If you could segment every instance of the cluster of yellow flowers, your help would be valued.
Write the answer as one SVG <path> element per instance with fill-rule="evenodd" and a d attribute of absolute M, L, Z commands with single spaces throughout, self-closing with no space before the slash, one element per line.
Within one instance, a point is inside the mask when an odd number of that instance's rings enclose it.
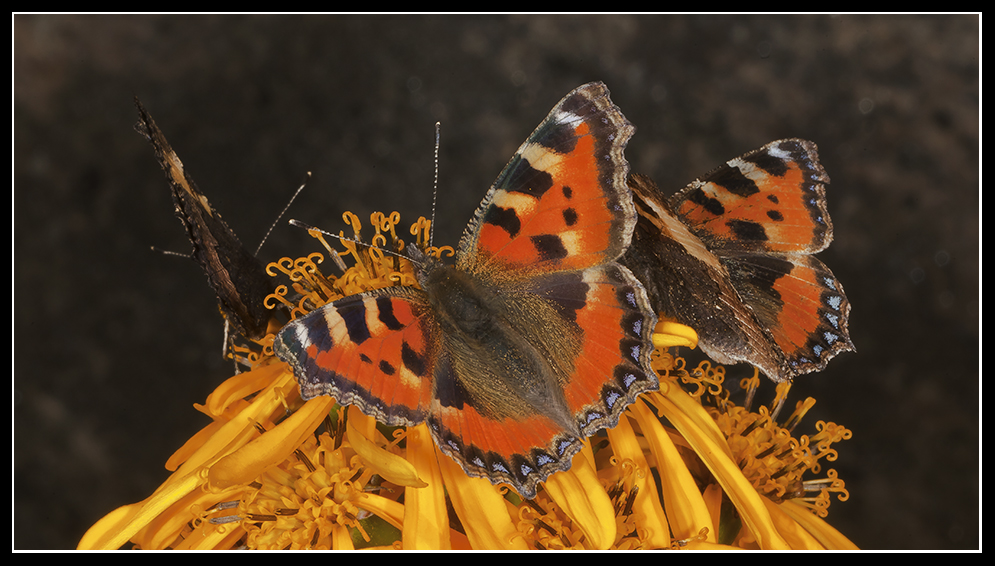
<path fill-rule="evenodd" d="M 673 347 L 695 345 L 694 330 L 664 321 L 656 329 L 653 365 L 660 378 L 660 390 L 640 396 L 611 431 L 589 438 L 569 470 L 550 476 L 534 500 L 524 500 L 514 491 L 465 474 L 453 460 L 439 451 L 426 426 L 387 428 L 352 407 L 339 407 L 329 396 L 303 401 L 290 368 L 272 355 L 272 341 L 278 325 L 253 348 L 236 349 L 235 355 L 253 368 L 224 381 L 198 409 L 213 420 L 166 461 L 172 475 L 146 500 L 116 509 L 91 527 L 79 544 L 80 549 L 117 549 L 129 543 L 140 549 L 346 549 L 369 548 L 428 549 L 649 549 L 653 548 L 854 549 L 853 544 L 824 521 L 832 493 L 845 500 L 847 491 L 831 469 L 820 479 L 802 479 L 820 473 L 820 459 L 835 460 L 834 443 L 850 437 L 848 429 L 819 421 L 816 435 L 793 437 L 791 432 L 815 400 L 802 401 L 781 426 L 775 421 L 788 387 L 780 386 L 772 410 L 735 405 L 723 385 L 724 369 L 705 362 L 689 371 Z M 416 285 L 409 262 L 381 252 L 401 244 L 394 230 L 400 219 L 396 214 L 371 218 L 376 231 L 371 248 L 343 240 L 347 252 L 335 252 L 318 232 L 313 232 L 345 274 L 332 278 L 321 272 L 322 253 L 269 265 L 271 274 L 283 271 L 302 300 L 290 303 L 285 285 L 269 301 L 281 301 L 297 316 L 338 298 L 391 284 Z M 411 228 L 418 244 L 427 248 L 428 222 L 422 219 Z M 359 237 L 359 219 L 347 214 L 346 219 Z M 742 384 L 747 391 L 756 391 L 757 375 Z M 351 255 L 354 264 L 346 270 L 341 257 Z"/>

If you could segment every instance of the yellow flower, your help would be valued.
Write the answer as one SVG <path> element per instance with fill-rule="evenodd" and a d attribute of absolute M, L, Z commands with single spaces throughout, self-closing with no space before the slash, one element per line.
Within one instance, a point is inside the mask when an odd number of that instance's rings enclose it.
<path fill-rule="evenodd" d="M 782 427 L 776 420 L 788 388 L 780 388 L 772 410 L 734 405 L 722 385 L 725 371 L 706 362 L 689 372 L 669 348 L 695 346 L 697 338 L 692 329 L 665 320 L 656 327 L 653 365 L 660 377 L 660 391 L 642 395 L 625 413 L 617 427 L 588 439 L 568 470 L 550 476 L 533 500 L 524 500 L 510 488 L 467 476 L 457 463 L 438 449 L 426 426 L 387 428 L 353 407 L 341 408 L 329 396 L 302 401 L 292 371 L 272 355 L 272 332 L 253 347 L 235 352 L 253 368 L 224 381 L 199 409 L 214 421 L 184 444 L 165 464 L 173 474 L 146 500 L 117 509 L 93 525 L 78 544 L 80 549 L 116 549 L 128 544 L 140 549 L 343 549 L 366 548 L 429 549 L 554 549 L 745 548 L 778 549 L 855 548 L 849 541 L 825 522 L 831 493 L 846 500 L 844 484 L 830 469 L 823 479 L 804 479 L 805 473 L 819 474 L 821 460 L 835 460 L 832 444 L 849 437 L 850 431 L 831 423 L 817 423 L 817 434 L 793 438 L 792 430 L 815 401 L 801 401 Z M 397 214 L 373 216 L 375 249 L 343 241 L 355 264 L 348 268 L 318 232 L 313 232 L 345 274 L 330 278 L 320 271 L 321 253 L 270 265 L 288 276 L 300 301 L 291 304 L 285 285 L 270 300 L 283 302 L 298 316 L 340 297 L 388 285 L 415 285 L 409 264 L 377 248 L 400 249 Z M 428 223 L 422 219 L 411 230 L 425 249 Z M 755 374 L 743 387 L 754 392 L 759 381 Z M 359 237 L 359 220 L 348 214 L 346 218 Z"/>

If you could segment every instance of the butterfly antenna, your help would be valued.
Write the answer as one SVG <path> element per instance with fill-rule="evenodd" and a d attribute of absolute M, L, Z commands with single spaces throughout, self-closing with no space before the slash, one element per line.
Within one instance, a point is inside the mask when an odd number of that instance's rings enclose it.
<path fill-rule="evenodd" d="M 322 229 L 310 225 L 295 219 L 291 219 L 288 224 L 307 230 L 313 230 L 330 237 L 335 238 L 341 241 L 347 241 L 362 246 L 370 248 L 375 248 L 381 251 L 382 253 L 391 255 L 420 264 L 420 262 L 409 256 L 359 240 L 331 233 Z M 343 262 L 341 269 L 345 272 L 345 266 Z"/>
<path fill-rule="evenodd" d="M 274 221 L 266 233 L 253 255 L 258 256 L 260 250 L 279 221 L 286 212 L 302 190 L 305 188 L 307 182 L 311 176 L 311 172 L 307 172 L 304 180 L 300 186 L 290 199 L 289 201 Z"/>
<path fill-rule="evenodd" d="M 150 246 L 151 250 L 155 252 L 158 252 L 164 255 L 168 255 L 172 256 L 181 257 L 189 259 L 193 258 L 192 254 L 189 254 L 171 251 L 155 247 L 156 246 Z"/>
<path fill-rule="evenodd" d="M 439 157 L 441 122 L 437 122 L 436 127 L 434 159 L 435 170 L 434 175 L 433 192 L 432 215 L 429 238 L 429 247 L 433 246 L 434 238 L 434 232 L 436 216 L 436 207 L 438 186 L 439 170 Z"/>
<path fill-rule="evenodd" d="M 302 190 L 305 188 L 307 181 L 311 178 L 311 173 L 307 171 L 305 180 L 297 190 L 269 228 L 253 255 L 258 256 L 259 252 L 279 221 L 286 212 Z M 151 246 L 151 250 L 163 253 L 161 254 L 189 258 L 193 258 L 192 254 L 188 254 L 170 251 L 161 249 Z M 142 124 L 136 124 L 136 130 L 145 135 L 141 128 Z"/>

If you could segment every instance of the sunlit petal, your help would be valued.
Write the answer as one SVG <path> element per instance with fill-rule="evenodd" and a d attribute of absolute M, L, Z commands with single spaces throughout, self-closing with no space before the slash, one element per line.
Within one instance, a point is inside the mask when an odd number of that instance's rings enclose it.
<path fill-rule="evenodd" d="M 545 488 L 549 495 L 578 526 L 583 532 L 591 549 L 607 549 L 614 542 L 616 534 L 613 506 L 598 478 L 592 463 L 593 458 L 584 453 L 590 451 L 590 443 L 585 441 L 585 448 L 574 457 L 570 470 L 550 476 L 545 483 Z"/>
<path fill-rule="evenodd" d="M 429 486 L 420 488 L 412 487 L 405 488 L 405 516 L 403 532 L 404 549 L 436 549 L 441 550 L 450 549 L 448 513 L 446 507 L 442 476 L 436 457 L 436 447 L 426 424 L 408 428 L 407 445 L 407 454 L 418 474 Z"/>

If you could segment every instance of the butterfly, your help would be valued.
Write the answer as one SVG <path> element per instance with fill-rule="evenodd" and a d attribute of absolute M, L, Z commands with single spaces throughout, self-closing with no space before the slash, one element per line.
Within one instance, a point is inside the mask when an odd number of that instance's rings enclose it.
<path fill-rule="evenodd" d="M 824 250 L 832 240 L 833 230 L 826 204 L 825 189 L 830 179 L 819 162 L 816 144 L 800 139 L 782 139 L 729 161 L 667 199 L 648 177 L 633 174 L 628 181 L 639 216 L 632 242 L 622 260 L 646 287 L 654 311 L 697 330 L 702 351 L 719 363 L 750 362 L 775 382 L 791 381 L 795 376 L 823 369 L 831 358 L 842 352 L 855 350 L 848 332 L 849 302 L 840 283 L 823 263 L 811 255 Z"/>
<path fill-rule="evenodd" d="M 170 184 L 176 211 L 186 229 L 193 247 L 192 258 L 202 266 L 219 301 L 219 308 L 227 323 L 231 324 L 236 334 L 252 339 L 259 339 L 266 335 L 268 324 L 274 313 L 263 305 L 265 297 L 275 291 L 275 286 L 260 260 L 247 250 L 200 190 L 146 109 L 136 96 L 135 101 L 139 114 L 139 121 L 136 128 L 152 145 L 157 158 Z"/>
<path fill-rule="evenodd" d="M 510 485 L 525 498 L 535 498 L 538 484 L 553 473 L 569 468 L 585 437 L 617 425 L 620 414 L 640 393 L 660 387 L 649 362 L 656 318 L 642 284 L 618 260 L 629 245 L 638 218 L 626 180 L 629 168 L 622 152 L 635 129 L 612 102 L 605 84 L 591 83 L 575 89 L 560 101 L 520 148 L 489 189 L 460 241 L 453 265 L 446 265 L 411 245 L 407 250 L 417 265 L 418 287 L 391 287 L 342 298 L 287 324 L 274 339 L 274 352 L 294 369 L 304 399 L 326 394 L 388 425 L 411 426 L 426 422 L 438 447 L 460 464 L 468 475 Z"/>

